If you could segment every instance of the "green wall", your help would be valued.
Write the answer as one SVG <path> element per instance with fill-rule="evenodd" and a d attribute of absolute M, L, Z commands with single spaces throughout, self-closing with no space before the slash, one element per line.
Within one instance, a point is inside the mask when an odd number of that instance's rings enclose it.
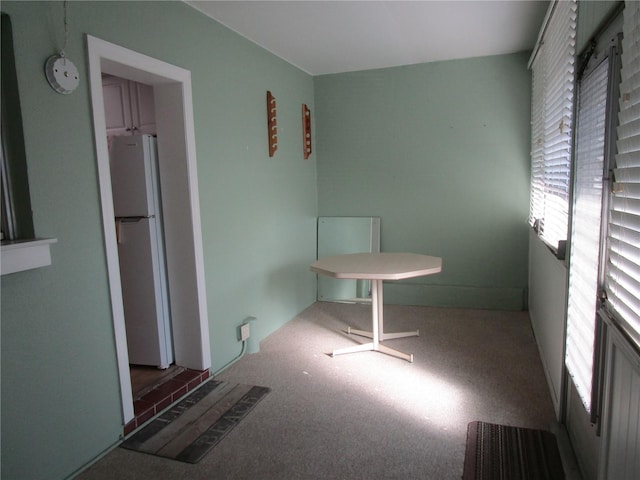
<path fill-rule="evenodd" d="M 381 216 L 381 251 L 408 251 L 439 256 L 443 259 L 443 273 L 403 282 L 390 282 L 385 287 L 386 302 L 482 308 L 522 309 L 527 285 L 527 276 L 530 126 L 530 75 L 526 67 L 529 53 L 522 53 L 315 77 L 316 128 L 319 216 Z"/>
<path fill-rule="evenodd" d="M 83 81 L 73 95 L 57 95 L 44 80 L 43 63 L 62 46 L 62 2 L 2 2 L 1 9 L 12 17 L 35 230 L 39 237 L 56 237 L 52 266 L 2 277 L 2 397 L 2 478 L 65 478 L 117 442 L 122 431 L 119 391 L 100 208 L 84 35 L 89 34 L 192 71 L 196 146 L 213 371 L 223 367 L 240 352 L 235 329 L 248 316 L 255 316 L 250 347 L 257 348 L 257 343 L 314 301 L 316 280 L 307 267 L 315 257 L 317 215 L 374 215 L 382 217 L 382 251 L 411 251 L 443 256 L 443 273 L 422 279 L 390 283 L 385 288 L 387 302 L 520 309 L 527 282 L 527 219 L 529 187 L 529 75 L 524 54 L 445 62 L 312 78 L 180 2 L 69 2 L 70 32 L 67 54 L 77 65 Z M 265 92 L 270 89 L 278 101 L 279 150 L 273 159 L 267 154 Z M 302 160 L 300 103 L 308 103 L 313 115 L 315 152 L 308 161 Z"/>
<path fill-rule="evenodd" d="M 317 206 L 315 154 L 308 160 L 302 160 L 301 103 L 307 103 L 314 112 L 312 78 L 181 2 L 69 2 L 69 41 L 66 54 L 78 67 L 82 82 L 72 95 L 58 95 L 46 84 L 44 61 L 61 48 L 63 41 L 62 2 L 2 2 L 1 10 L 11 15 L 36 236 L 58 238 L 52 249 L 52 266 L 1 277 L 2 324 L 1 351 L 2 379 L 2 477 L 9 479 L 64 478 L 117 442 L 122 431 L 119 390 L 101 218 L 84 35 L 89 34 L 192 71 L 195 131 L 213 371 L 222 367 L 241 352 L 235 329 L 249 314 L 258 318 L 252 325 L 252 342 L 256 343 L 315 301 L 315 277 L 307 267 L 314 260 Z M 266 90 L 271 90 L 278 100 L 279 149 L 274 158 L 267 156 Z"/>

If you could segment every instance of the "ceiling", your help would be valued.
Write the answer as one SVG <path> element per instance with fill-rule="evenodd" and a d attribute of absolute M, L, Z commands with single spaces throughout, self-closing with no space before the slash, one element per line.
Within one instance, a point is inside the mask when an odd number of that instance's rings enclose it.
<path fill-rule="evenodd" d="M 520 0 L 494 1 L 483 0 L 415 1 L 208 1 L 185 0 L 188 4 L 311 75 L 318 75 L 406 65 L 436 61 L 512 53 L 532 49 L 535 43 L 549 2 Z"/>

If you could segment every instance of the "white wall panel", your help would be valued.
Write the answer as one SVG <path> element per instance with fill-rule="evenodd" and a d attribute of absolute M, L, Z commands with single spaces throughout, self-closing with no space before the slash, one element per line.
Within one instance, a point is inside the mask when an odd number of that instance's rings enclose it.
<path fill-rule="evenodd" d="M 565 318 L 567 279 L 567 270 L 563 261 L 557 259 L 532 230 L 530 234 L 529 285 L 529 311 L 533 329 L 537 342 L 557 417 L 559 420 L 562 401 L 561 397 L 565 330 Z"/>

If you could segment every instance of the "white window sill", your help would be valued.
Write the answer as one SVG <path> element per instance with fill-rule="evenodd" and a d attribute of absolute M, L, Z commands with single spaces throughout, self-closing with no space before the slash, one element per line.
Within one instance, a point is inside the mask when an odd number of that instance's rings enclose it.
<path fill-rule="evenodd" d="M 18 241 L 3 241 L 0 248 L 1 252 L 1 261 L 0 265 L 1 275 L 4 275 L 51 265 L 50 244 L 58 242 L 56 238 L 48 238 L 46 239 L 38 239 Z"/>

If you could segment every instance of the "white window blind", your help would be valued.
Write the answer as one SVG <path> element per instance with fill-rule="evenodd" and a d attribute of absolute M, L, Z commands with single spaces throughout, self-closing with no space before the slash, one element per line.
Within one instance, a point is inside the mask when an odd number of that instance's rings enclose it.
<path fill-rule="evenodd" d="M 614 172 L 613 194 L 610 202 L 608 252 L 605 286 L 608 299 L 607 305 L 628 335 L 640 348 L 640 2 L 627 1 L 625 5 L 623 29 L 623 47 L 620 92 L 620 107 L 616 161 Z"/>
<path fill-rule="evenodd" d="M 590 411 L 596 312 L 599 282 L 599 269 L 604 170 L 605 166 L 605 142 L 609 69 L 609 58 L 605 57 L 598 65 L 581 79 L 578 97 L 574 175 L 574 191 L 569 268 L 569 278 L 566 349 L 566 365 L 586 409 Z"/>
<path fill-rule="evenodd" d="M 544 79 L 545 75 L 543 62 L 540 62 L 532 71 L 532 103 L 531 107 L 532 123 L 531 164 L 530 224 L 532 224 L 537 219 L 542 219 L 544 215 L 544 133 Z"/>
<path fill-rule="evenodd" d="M 576 25 L 576 4 L 575 0 L 553 2 L 539 48 L 532 62 L 533 78 L 532 105 L 532 148 L 531 195 L 530 222 L 532 226 L 537 222 L 539 235 L 552 247 L 557 247 L 560 240 L 566 240 L 567 236 L 572 128 L 572 116 Z"/>

